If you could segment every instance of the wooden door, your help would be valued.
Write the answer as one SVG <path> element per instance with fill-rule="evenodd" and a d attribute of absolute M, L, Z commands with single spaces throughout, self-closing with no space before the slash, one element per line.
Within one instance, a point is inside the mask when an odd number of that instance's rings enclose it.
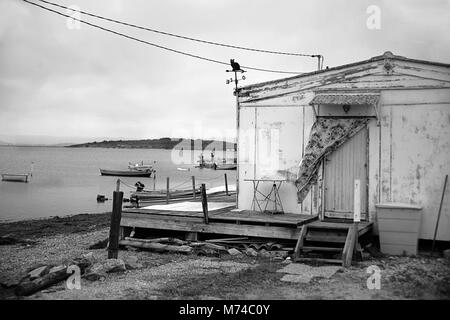
<path fill-rule="evenodd" d="M 366 128 L 364 128 L 333 152 L 326 157 L 324 163 L 324 183 L 325 187 L 324 198 L 324 217 L 343 218 L 353 219 L 354 191 L 354 180 L 359 178 L 361 187 L 360 191 L 361 197 L 360 201 L 361 207 L 361 220 L 367 219 L 367 170 L 368 166 L 367 155 L 368 134 Z"/>

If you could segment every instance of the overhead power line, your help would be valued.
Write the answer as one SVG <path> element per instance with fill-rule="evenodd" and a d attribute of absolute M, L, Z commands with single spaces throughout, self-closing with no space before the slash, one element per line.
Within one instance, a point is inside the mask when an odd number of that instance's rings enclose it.
<path fill-rule="evenodd" d="M 142 43 L 171 52 L 180 54 L 205 61 L 213 62 L 213 63 L 230 66 L 228 62 L 218 60 L 204 57 L 197 55 L 174 49 L 164 46 L 149 42 L 126 34 L 103 27 L 68 15 L 44 6 L 38 4 L 27 0 L 21 0 L 27 3 L 32 5 L 54 13 L 64 17 L 72 19 L 79 22 L 101 30 L 120 36 Z M 241 66 L 246 69 L 264 72 L 276 73 L 285 74 L 301 74 L 304 72 L 285 71 L 275 70 L 245 66 Z"/>
<path fill-rule="evenodd" d="M 152 28 L 144 27 L 130 23 L 125 22 L 90 13 L 85 11 L 79 10 L 62 5 L 52 2 L 44 0 L 36 0 L 53 6 L 61 8 L 78 12 L 88 16 L 123 25 L 143 30 L 165 35 L 206 44 L 237 49 L 270 54 L 285 55 L 294 56 L 309 57 L 318 58 L 319 54 L 309 54 L 295 53 L 276 51 L 266 50 L 254 48 L 240 46 L 221 43 L 189 37 L 154 29 Z"/>

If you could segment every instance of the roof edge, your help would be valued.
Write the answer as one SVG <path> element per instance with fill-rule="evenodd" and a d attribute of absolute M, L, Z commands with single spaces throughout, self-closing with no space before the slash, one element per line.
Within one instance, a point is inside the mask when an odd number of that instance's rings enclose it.
<path fill-rule="evenodd" d="M 369 63 L 379 61 L 386 59 L 390 59 L 403 61 L 417 63 L 439 66 L 443 67 L 450 68 L 450 64 L 446 63 L 415 59 L 405 57 L 392 54 L 390 51 L 386 51 L 383 55 L 376 56 L 368 59 L 338 66 L 326 69 L 303 73 L 301 74 L 289 77 L 252 84 L 245 86 L 239 87 L 238 90 L 242 89 L 246 90 L 252 87 L 257 86 L 265 85 L 282 81 L 286 81 L 304 77 L 328 72 L 355 66 L 357 65 Z"/>

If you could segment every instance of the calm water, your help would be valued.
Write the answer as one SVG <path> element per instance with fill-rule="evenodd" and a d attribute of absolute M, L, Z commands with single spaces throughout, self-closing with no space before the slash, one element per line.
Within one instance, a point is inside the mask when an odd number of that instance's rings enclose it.
<path fill-rule="evenodd" d="M 170 177 L 170 185 L 179 189 L 191 188 L 191 176 L 195 175 L 197 183 L 205 183 L 208 188 L 224 185 L 224 173 L 227 172 L 229 184 L 235 184 L 236 171 L 215 171 L 210 169 L 197 169 L 190 165 L 184 165 L 174 164 L 171 160 L 171 150 L 149 149 L 113 149 L 91 148 L 59 148 L 37 147 L 0 147 L 0 173 L 27 173 L 30 169 L 31 162 L 34 162 L 33 176 L 29 183 L 0 181 L 0 220 L 15 220 L 86 213 L 105 212 L 111 210 L 112 202 L 96 203 L 97 194 L 102 194 L 111 199 L 117 177 L 100 176 L 99 168 L 112 169 L 126 169 L 128 162 L 138 162 L 151 163 L 155 160 L 156 178 L 156 189 L 166 189 L 166 177 Z M 153 189 L 153 178 L 140 178 L 120 177 L 124 182 L 132 186 L 138 181 L 144 183 L 147 189 Z M 128 197 L 132 188 L 123 185 L 124 197 Z M 190 168 L 190 171 L 179 171 L 179 168 Z"/>

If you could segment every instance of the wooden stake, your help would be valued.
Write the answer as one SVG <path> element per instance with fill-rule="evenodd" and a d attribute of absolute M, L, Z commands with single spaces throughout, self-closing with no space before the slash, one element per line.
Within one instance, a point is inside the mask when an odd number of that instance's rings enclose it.
<path fill-rule="evenodd" d="M 202 207 L 204 215 L 204 223 L 207 224 L 209 223 L 208 218 L 208 206 L 207 202 L 206 189 L 205 184 L 202 184 L 201 187 L 202 205 Z"/>
<path fill-rule="evenodd" d="M 227 178 L 227 174 L 225 172 L 224 176 L 225 180 L 225 187 L 227 197 L 229 195 L 228 186 Z"/>
<path fill-rule="evenodd" d="M 117 259 L 118 255 L 120 228 L 121 214 L 122 208 L 123 192 L 115 191 L 113 194 L 113 205 L 111 219 L 109 239 L 108 254 L 108 260 L 113 258 Z"/>
<path fill-rule="evenodd" d="M 170 194 L 169 185 L 170 187 L 169 182 L 169 177 L 167 177 L 166 188 L 166 203 L 169 204 Z"/>
<path fill-rule="evenodd" d="M 193 199 L 196 199 L 196 195 L 195 184 L 195 176 L 192 176 L 192 185 L 193 195 Z"/>
<path fill-rule="evenodd" d="M 441 214 L 442 207 L 445 193 L 448 179 L 448 173 L 445 177 L 444 183 L 443 190 L 440 203 L 437 220 L 436 223 L 434 235 L 432 245 L 432 252 L 434 252 L 435 244 L 439 223 L 440 218 Z"/>

